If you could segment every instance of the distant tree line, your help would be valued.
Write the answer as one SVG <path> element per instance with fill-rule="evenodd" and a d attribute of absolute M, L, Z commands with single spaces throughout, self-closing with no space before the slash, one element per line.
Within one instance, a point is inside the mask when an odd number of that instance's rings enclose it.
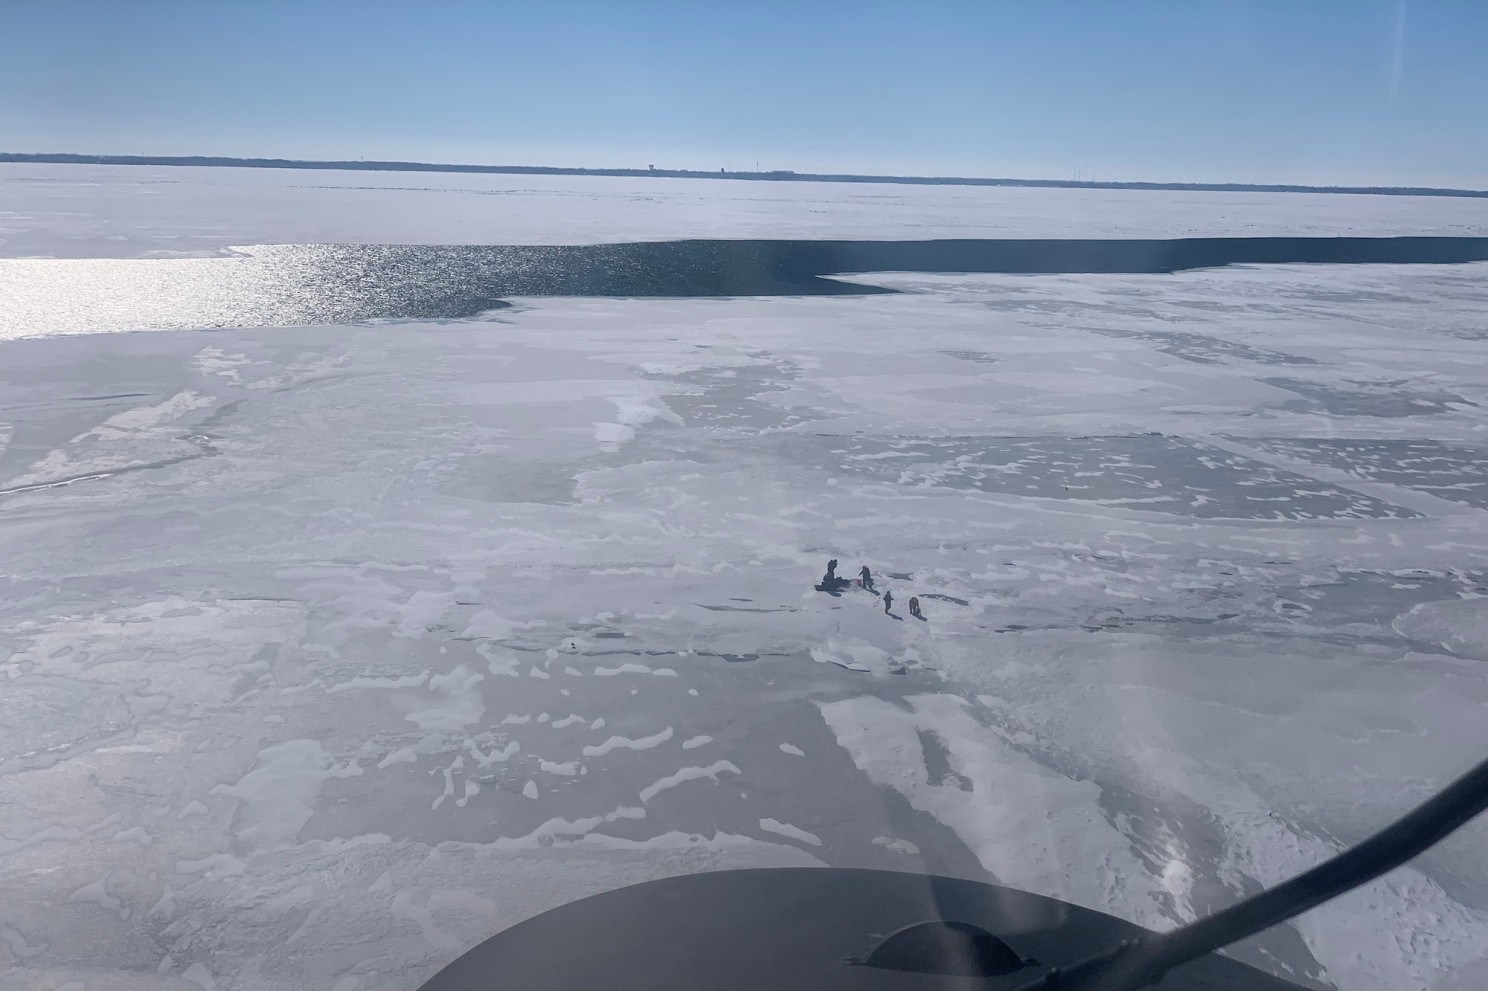
<path fill-rule="evenodd" d="M 714 171 L 648 168 L 636 169 L 444 164 L 394 161 L 313 161 L 270 158 L 238 158 L 207 156 L 152 156 L 43 153 L 0 153 L 0 163 L 223 167 L 337 170 L 430 172 L 536 175 L 583 175 L 592 176 L 738 179 L 742 180 L 1066 188 L 1264 192 L 1296 192 L 1389 195 L 1488 197 L 1488 191 L 1425 187 L 1361 186 L 1314 186 L 1294 184 L 1139 182 L 934 176 L 908 176 L 800 173 L 786 170 L 756 171 Z"/>

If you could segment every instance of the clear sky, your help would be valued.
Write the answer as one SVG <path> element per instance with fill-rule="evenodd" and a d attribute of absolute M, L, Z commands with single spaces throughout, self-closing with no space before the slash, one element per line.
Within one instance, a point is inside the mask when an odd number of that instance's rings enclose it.
<path fill-rule="evenodd" d="M 1394 184 L 1488 187 L 1488 0 L 1021 0 L 863 2 L 746 0 L 531 0 L 524 2 L 433 0 L 0 0 L 0 150 L 412 160 L 499 164 L 764 169 L 1070 178 Z"/>

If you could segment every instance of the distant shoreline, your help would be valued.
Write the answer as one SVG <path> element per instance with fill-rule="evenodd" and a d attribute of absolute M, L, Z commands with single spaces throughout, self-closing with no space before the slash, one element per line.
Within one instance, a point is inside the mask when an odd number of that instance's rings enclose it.
<path fill-rule="evenodd" d="M 1353 194 L 1358 195 L 1432 196 L 1488 198 L 1488 191 L 1429 187 L 1354 186 L 1315 186 L 1291 184 L 1084 181 L 1078 180 L 798 173 L 790 171 L 710 171 L 667 169 L 592 169 L 563 167 L 474 165 L 389 161 L 314 161 L 268 158 L 238 158 L 203 156 L 88 155 L 55 153 L 0 153 L 0 164 L 51 164 L 220 167 L 325 170 L 424 172 L 493 174 L 710 179 L 848 183 L 868 183 L 1092 189 Z"/>

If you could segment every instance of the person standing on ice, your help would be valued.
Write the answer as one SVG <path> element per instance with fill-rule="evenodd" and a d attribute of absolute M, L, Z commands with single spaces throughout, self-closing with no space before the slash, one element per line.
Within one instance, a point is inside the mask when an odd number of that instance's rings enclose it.
<path fill-rule="evenodd" d="M 884 612 L 889 615 L 893 599 L 891 590 L 887 590 L 884 594 Z"/>
<path fill-rule="evenodd" d="M 918 598 L 913 596 L 909 599 L 908 606 L 910 615 L 914 618 L 923 619 Z"/>
<path fill-rule="evenodd" d="M 868 566 L 864 565 L 860 571 L 860 576 L 863 588 L 873 592 L 873 582 L 871 572 Z"/>

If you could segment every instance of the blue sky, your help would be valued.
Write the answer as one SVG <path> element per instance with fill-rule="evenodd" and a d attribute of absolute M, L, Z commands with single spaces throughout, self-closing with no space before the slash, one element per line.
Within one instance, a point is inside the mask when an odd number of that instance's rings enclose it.
<path fill-rule="evenodd" d="M 1116 179 L 1488 186 L 1488 0 L 1162 0 L 842 3 L 831 0 L 453 2 L 164 0 L 6 0 L 0 4 L 0 150 L 350 158 L 554 165 L 767 168 L 827 171 Z"/>

